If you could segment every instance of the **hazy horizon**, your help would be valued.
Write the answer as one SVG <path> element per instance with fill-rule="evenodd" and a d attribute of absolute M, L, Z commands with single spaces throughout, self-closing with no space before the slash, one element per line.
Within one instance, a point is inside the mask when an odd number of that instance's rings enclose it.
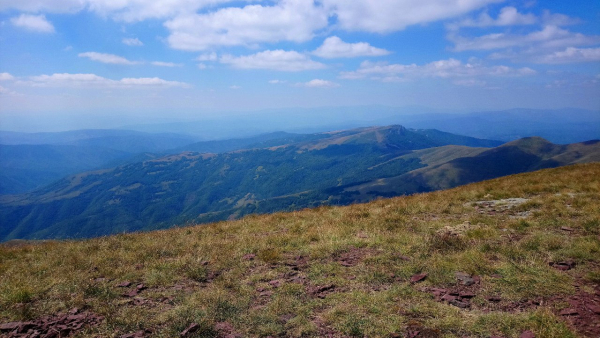
<path fill-rule="evenodd" d="M 21 1 L 8 0 L 0 4 L 0 129 L 28 131 L 110 128 L 134 123 L 164 119 L 212 119 L 238 112 L 245 114 L 271 109 L 284 110 L 299 108 L 380 106 L 399 107 L 421 106 L 431 110 L 451 112 L 468 112 L 517 108 L 554 109 L 565 107 L 600 110 L 600 2 L 589 0 L 572 3 L 531 1 L 475 0 L 415 0 L 355 1 L 324 0 L 232 1 L 183 0 L 143 2 L 128 0 L 117 3 L 98 0 Z"/>

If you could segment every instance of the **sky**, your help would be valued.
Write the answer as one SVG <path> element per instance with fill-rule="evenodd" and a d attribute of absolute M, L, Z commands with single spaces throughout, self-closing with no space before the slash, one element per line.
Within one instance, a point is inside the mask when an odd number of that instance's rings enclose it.
<path fill-rule="evenodd" d="M 268 1 L 178 0 L 1 0 L 0 5 L 0 130 L 25 129 L 28 121 L 42 129 L 40 121 L 79 119 L 99 120 L 104 116 L 114 124 L 176 118 L 217 117 L 228 112 L 248 112 L 271 109 L 379 105 L 395 107 L 419 106 L 444 111 L 466 111 L 529 108 L 548 109 L 570 107 L 600 110 L 600 0 L 561 1 L 545 0 L 276 0 Z"/>

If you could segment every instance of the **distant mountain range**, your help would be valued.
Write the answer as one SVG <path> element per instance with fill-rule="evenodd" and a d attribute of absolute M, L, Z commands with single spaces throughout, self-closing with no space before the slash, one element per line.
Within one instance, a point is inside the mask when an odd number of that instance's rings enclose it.
<path fill-rule="evenodd" d="M 162 228 L 194 222 L 204 222 L 239 217 L 246 214 L 298 209 L 326 204 L 346 204 L 388 196 L 440 189 L 514 173 L 581 162 L 600 160 L 600 143 L 592 142 L 570 145 L 555 145 L 540 138 L 528 138 L 503 145 L 499 142 L 455 135 L 435 130 L 415 130 L 396 125 L 385 127 L 373 127 L 305 135 L 275 134 L 250 140 L 217 144 L 222 150 L 246 145 L 244 149 L 215 154 L 188 151 L 124 165 L 115 168 L 77 174 L 27 194 L 1 197 L 0 202 L 0 240 L 20 238 L 74 238 L 98 236 L 115 233 Z M 207 144 L 197 143 L 183 148 L 205 150 Z"/>
<path fill-rule="evenodd" d="M 555 109 L 513 109 L 497 111 L 479 111 L 468 113 L 460 113 L 434 110 L 422 107 L 391 107 L 375 106 L 309 108 L 277 109 L 225 116 L 215 119 L 157 124 L 142 124 L 126 126 L 127 129 L 149 132 L 159 132 L 182 133 L 208 139 L 217 139 L 238 138 L 279 131 L 294 133 L 309 133 L 356 128 L 367 125 L 376 125 L 380 126 L 400 124 L 410 128 L 432 129 L 479 138 L 499 140 L 506 142 L 529 136 L 540 136 L 554 143 L 563 144 L 581 142 L 593 139 L 600 139 L 600 111 L 571 108 Z"/>
<path fill-rule="evenodd" d="M 248 148 L 257 148 L 305 141 L 321 137 L 318 133 L 326 131 L 350 129 L 366 125 L 380 125 L 401 124 L 410 128 L 433 129 L 477 138 L 498 140 L 506 142 L 533 135 L 542 137 L 554 143 L 565 144 L 600 138 L 600 112 L 577 109 L 544 110 L 522 109 L 464 114 L 436 112 L 422 107 L 411 107 L 399 108 L 380 106 L 363 106 L 359 107 L 329 107 L 325 108 L 272 110 L 226 116 L 217 119 L 127 126 L 128 129 L 80 130 L 50 133 L 24 133 L 0 131 L 0 195 L 26 193 L 72 174 L 83 171 L 110 168 L 128 163 L 134 163 L 184 151 L 219 153 Z"/>
<path fill-rule="evenodd" d="M 260 147 L 268 141 L 274 140 L 287 143 L 307 139 L 314 136 L 281 132 L 277 132 L 246 138 L 197 142 L 197 138 L 181 134 L 159 133 L 155 134 L 123 130 L 79 130 L 75 131 L 52 133 L 32 133 L 0 132 L 0 195 L 26 193 L 72 174 L 85 171 L 115 167 L 127 163 L 133 163 L 156 158 L 172 153 L 187 151 L 218 153 L 256 146 Z"/>
<path fill-rule="evenodd" d="M 511 141 L 525 137 L 538 136 L 546 139 L 554 143 L 564 144 L 580 142 L 595 139 L 600 139 L 600 111 L 593 111 L 577 109 L 542 110 L 530 109 L 510 109 L 512 110 L 478 112 L 466 114 L 437 114 L 415 115 L 405 119 L 402 123 L 413 128 L 431 128 L 438 129 L 448 132 L 475 137 Z"/>

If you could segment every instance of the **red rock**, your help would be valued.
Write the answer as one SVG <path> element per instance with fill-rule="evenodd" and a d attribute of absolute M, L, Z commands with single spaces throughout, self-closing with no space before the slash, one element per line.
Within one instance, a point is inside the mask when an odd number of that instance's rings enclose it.
<path fill-rule="evenodd" d="M 122 296 L 127 297 L 134 297 L 138 295 L 139 291 L 136 289 L 134 289 L 130 291 L 123 294 Z"/>
<path fill-rule="evenodd" d="M 518 337 L 521 338 L 535 338 L 535 334 L 529 330 L 525 330 L 527 331 L 522 332 L 520 336 Z"/>
<path fill-rule="evenodd" d="M 141 291 L 147 289 L 147 287 L 143 284 L 138 284 L 136 287 L 137 290 Z"/>
<path fill-rule="evenodd" d="M 447 293 L 447 291 L 446 289 L 434 288 L 432 290 L 431 288 L 431 293 L 436 296 L 440 296 Z"/>
<path fill-rule="evenodd" d="M 490 296 L 492 297 L 488 297 L 487 300 L 491 302 L 500 302 L 501 300 L 501 298 L 496 296 Z"/>
<path fill-rule="evenodd" d="M 318 291 L 319 293 L 327 291 L 332 290 L 335 288 L 335 285 L 331 284 L 323 286 L 322 286 L 317 289 L 317 293 Z"/>
<path fill-rule="evenodd" d="M 420 331 L 416 330 L 409 330 L 407 333 L 407 338 L 414 338 L 418 337 L 418 336 L 420 333 Z"/>
<path fill-rule="evenodd" d="M 410 282 L 413 283 L 417 283 L 422 281 L 426 279 L 428 275 L 427 273 L 421 273 L 423 274 L 418 274 L 414 275 L 410 278 Z"/>
<path fill-rule="evenodd" d="M 494 274 L 490 275 L 490 277 L 499 279 L 504 278 L 499 274 Z"/>
<path fill-rule="evenodd" d="M 561 230 L 570 232 L 575 230 L 569 227 L 564 226 L 560 228 L 562 229 Z"/>
<path fill-rule="evenodd" d="M 127 287 L 131 286 L 132 283 L 128 281 L 125 281 L 120 283 L 116 286 L 119 287 Z"/>
<path fill-rule="evenodd" d="M 595 305 L 591 304 L 587 304 L 586 307 L 591 311 L 596 314 L 600 314 L 600 306 Z"/>
<path fill-rule="evenodd" d="M 474 293 L 470 292 L 460 292 L 459 296 L 462 298 L 472 298 L 476 296 Z"/>
<path fill-rule="evenodd" d="M 411 259 L 410 257 L 403 255 L 398 255 L 398 257 L 402 260 L 406 261 L 410 261 Z"/>
<path fill-rule="evenodd" d="M 181 337 L 185 337 L 192 333 L 196 332 L 200 327 L 198 324 L 194 323 L 192 323 L 183 331 L 180 334 Z"/>
<path fill-rule="evenodd" d="M 21 333 L 25 333 L 35 328 L 36 326 L 34 323 L 30 322 L 21 322 L 18 328 L 18 332 Z"/>
<path fill-rule="evenodd" d="M 263 291 L 265 292 L 261 292 L 259 295 L 262 297 L 269 297 L 273 295 L 273 292 L 271 291 Z"/>
<path fill-rule="evenodd" d="M 441 299 L 445 301 L 449 301 L 448 302 L 456 300 L 457 298 L 456 296 L 452 296 L 452 295 L 447 294 L 441 297 Z"/>
<path fill-rule="evenodd" d="M 270 281 L 269 284 L 270 285 L 276 288 L 280 286 L 281 282 L 278 280 L 272 280 L 274 281 Z"/>
<path fill-rule="evenodd" d="M 21 322 L 8 322 L 10 323 L 0 324 L 0 331 L 11 331 L 16 329 L 23 323 Z"/>
<path fill-rule="evenodd" d="M 571 269 L 575 267 L 576 263 L 575 262 L 571 260 L 566 260 L 568 261 L 556 262 L 551 262 L 549 263 L 550 265 L 551 266 L 562 271 L 566 271 Z"/>
<path fill-rule="evenodd" d="M 568 308 L 560 311 L 560 315 L 565 316 L 571 316 L 578 315 L 578 311 L 576 309 Z"/>
<path fill-rule="evenodd" d="M 86 316 L 84 315 L 81 314 L 77 315 L 69 315 L 66 319 L 69 321 L 78 321 L 85 320 Z"/>

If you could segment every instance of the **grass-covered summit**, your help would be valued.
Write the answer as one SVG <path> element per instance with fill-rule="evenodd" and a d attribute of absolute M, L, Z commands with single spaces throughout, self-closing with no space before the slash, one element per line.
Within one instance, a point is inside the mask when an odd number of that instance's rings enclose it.
<path fill-rule="evenodd" d="M 600 311 L 600 164 L 583 164 L 501 178 L 437 192 L 375 201 L 343 207 L 325 207 L 288 213 L 246 217 L 240 220 L 137 234 L 119 235 L 82 241 L 12 242 L 0 247 L 0 335 L 17 336 L 20 329 L 42 330 L 45 319 L 65 325 L 75 337 L 311 337 L 587 337 L 599 337 Z M 57 327 L 46 324 L 47 331 Z"/>

